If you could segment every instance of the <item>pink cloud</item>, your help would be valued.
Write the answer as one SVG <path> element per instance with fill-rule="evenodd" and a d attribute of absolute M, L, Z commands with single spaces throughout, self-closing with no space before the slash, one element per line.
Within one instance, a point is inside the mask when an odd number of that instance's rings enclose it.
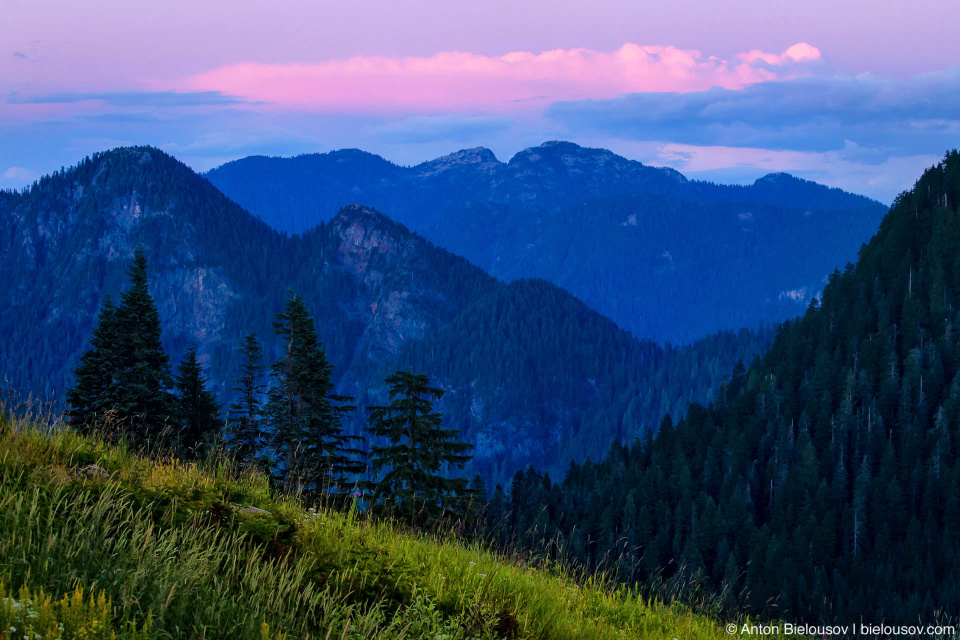
<path fill-rule="evenodd" d="M 539 52 L 513 52 L 499 57 L 460 52 L 441 52 L 429 57 L 400 57 L 364 56 L 318 63 L 263 64 L 252 62 L 231 64 L 187 78 L 183 83 L 156 88 L 215 92 L 266 102 L 280 108 L 313 111 L 345 111 L 371 113 L 416 112 L 465 112 L 514 110 L 535 107 L 557 100 L 609 98 L 632 92 L 679 92 L 700 91 L 715 87 L 736 89 L 758 82 L 783 80 L 808 75 L 825 65 L 817 48 L 801 42 L 779 55 L 753 50 L 729 61 L 672 46 L 641 46 L 627 43 L 611 53 L 582 48 Z"/>

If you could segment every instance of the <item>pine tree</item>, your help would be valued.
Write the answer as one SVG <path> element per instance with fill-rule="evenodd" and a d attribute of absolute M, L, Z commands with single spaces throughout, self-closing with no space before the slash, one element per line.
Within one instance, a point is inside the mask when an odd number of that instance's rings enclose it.
<path fill-rule="evenodd" d="M 142 247 L 137 247 L 128 274 L 132 285 L 122 294 L 121 304 L 116 311 L 117 396 L 114 406 L 121 424 L 126 426 L 134 441 L 161 442 L 168 438 L 176 411 L 173 395 L 168 391 L 174 386 L 168 358 L 162 347 L 159 313 L 148 289 L 147 264 Z"/>
<path fill-rule="evenodd" d="M 461 515 L 467 491 L 467 478 L 448 478 L 440 473 L 444 466 L 455 465 L 461 469 L 472 457 L 466 454 L 472 445 L 456 441 L 459 431 L 442 429 L 442 415 L 433 411 L 433 401 L 441 399 L 443 390 L 429 386 L 427 375 L 398 371 L 384 380 L 389 387 L 391 405 L 370 407 L 368 432 L 377 437 L 390 439 L 387 446 L 371 446 L 371 466 L 375 475 L 386 469 L 386 473 L 379 481 L 367 483 L 373 493 L 372 500 L 382 510 L 412 523 L 430 523 L 445 515 Z"/>
<path fill-rule="evenodd" d="M 91 341 L 91 348 L 82 358 L 76 373 L 76 385 L 68 392 L 69 420 L 76 428 L 87 430 L 109 413 L 112 421 L 136 443 L 156 442 L 165 438 L 165 430 L 172 429 L 176 407 L 170 390 L 173 384 L 168 358 L 161 345 L 159 313 L 149 293 L 145 258 L 142 248 L 138 247 L 128 271 L 131 285 L 121 296 L 121 304 L 116 308 L 108 297 L 99 313 Z"/>
<path fill-rule="evenodd" d="M 228 445 L 242 464 L 257 464 L 258 446 L 263 433 L 261 400 L 265 386 L 261 382 L 263 371 L 263 353 L 258 340 L 254 334 L 247 335 L 239 348 L 242 358 L 234 390 L 239 393 L 239 401 L 230 405 L 227 430 L 232 437 Z"/>
<path fill-rule="evenodd" d="M 196 356 L 196 346 L 192 345 L 183 356 L 175 378 L 180 421 L 180 430 L 174 441 L 179 452 L 190 457 L 200 457 L 203 451 L 212 447 L 216 444 L 221 423 L 219 416 L 221 409 L 214 396 L 206 387 L 207 380 L 202 374 L 202 370 Z"/>
<path fill-rule="evenodd" d="M 273 382 L 265 412 L 272 432 L 271 442 L 282 466 L 276 478 L 287 490 L 344 495 L 349 484 L 348 475 L 362 473 L 366 466 L 355 458 L 362 452 L 350 446 L 358 438 L 343 434 L 342 416 L 355 408 L 347 404 L 352 398 L 332 394 L 332 368 L 319 341 L 314 324 L 301 297 L 295 294 L 287 302 L 283 313 L 278 314 L 275 327 L 283 345 L 283 352 L 272 368 Z"/>
<path fill-rule="evenodd" d="M 116 353 L 117 333 L 117 310 L 108 294 L 99 312 L 90 342 L 92 347 L 81 357 L 81 363 L 75 371 L 76 383 L 67 393 L 69 423 L 77 429 L 87 433 L 111 409 L 117 401 L 117 357 Z"/>

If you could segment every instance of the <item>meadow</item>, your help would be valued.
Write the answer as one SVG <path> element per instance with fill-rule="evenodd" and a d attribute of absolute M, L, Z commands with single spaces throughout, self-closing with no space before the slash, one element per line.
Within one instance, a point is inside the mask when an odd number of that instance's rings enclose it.
<path fill-rule="evenodd" d="M 257 638 L 389 639 L 430 638 L 439 640 L 510 638 L 600 640 L 620 638 L 712 638 L 725 635 L 718 621 L 678 604 L 644 599 L 639 590 L 612 586 L 600 577 L 583 578 L 562 569 L 494 551 L 484 543 L 453 532 L 423 533 L 365 516 L 354 506 L 346 510 L 302 503 L 298 498 L 278 495 L 260 473 L 241 470 L 221 456 L 197 464 L 139 455 L 126 446 L 95 436 L 82 436 L 58 423 L 5 413 L 0 430 L 0 637 L 40 639 Z"/>

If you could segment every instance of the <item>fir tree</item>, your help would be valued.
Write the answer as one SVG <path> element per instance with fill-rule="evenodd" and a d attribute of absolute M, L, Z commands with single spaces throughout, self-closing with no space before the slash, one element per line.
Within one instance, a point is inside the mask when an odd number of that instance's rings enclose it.
<path fill-rule="evenodd" d="M 138 247 L 128 271 L 131 285 L 122 295 L 120 307 L 115 307 L 108 296 L 99 313 L 91 341 L 91 348 L 82 358 L 76 373 L 76 385 L 68 392 L 69 418 L 72 425 L 86 431 L 109 413 L 122 431 L 128 432 L 133 442 L 142 443 L 161 439 L 166 429 L 173 427 L 173 419 L 176 409 L 170 389 L 174 385 L 168 358 L 161 345 L 159 313 L 149 293 L 145 258 L 142 248 Z"/>
<path fill-rule="evenodd" d="M 92 347 L 81 357 L 81 363 L 75 371 L 76 383 L 67 393 L 69 423 L 77 429 L 86 433 L 113 408 L 117 400 L 118 393 L 117 384 L 117 310 L 108 294 L 99 312 L 90 342 Z"/>
<path fill-rule="evenodd" d="M 258 340 L 254 334 L 247 335 L 239 349 L 242 359 L 234 389 L 239 395 L 239 401 L 230 405 L 227 430 L 232 437 L 228 445 L 242 464 L 256 464 L 260 439 L 263 435 L 261 399 L 265 388 L 261 381 L 263 374 L 263 353 Z"/>
<path fill-rule="evenodd" d="M 472 446 L 458 441 L 459 431 L 442 429 L 442 415 L 433 411 L 433 401 L 441 399 L 443 390 L 429 386 L 427 375 L 398 371 L 384 380 L 389 385 L 390 405 L 370 407 L 368 432 L 375 436 L 389 439 L 390 444 L 385 446 L 371 446 L 371 466 L 375 475 L 386 469 L 382 479 L 367 484 L 373 493 L 372 500 L 380 509 L 410 522 L 425 523 L 435 521 L 443 515 L 461 515 L 467 493 L 467 479 L 446 477 L 440 473 L 445 466 L 454 465 L 461 469 L 472 457 L 465 454 Z"/>
<path fill-rule="evenodd" d="M 272 368 L 273 382 L 265 412 L 271 429 L 271 442 L 281 464 L 277 478 L 288 491 L 345 494 L 349 483 L 348 476 L 362 472 L 366 466 L 355 458 L 362 452 L 350 447 L 357 437 L 344 435 L 342 425 L 343 414 L 354 409 L 345 403 L 353 401 L 350 397 L 333 395 L 332 370 L 302 298 L 295 294 L 287 302 L 283 313 L 278 314 L 275 327 L 284 351 Z"/>
<path fill-rule="evenodd" d="M 168 437 L 176 411 L 173 395 L 169 391 L 174 385 L 167 354 L 164 351 L 160 340 L 161 330 L 158 310 L 148 290 L 147 265 L 142 247 L 137 247 L 128 274 L 132 285 L 122 294 L 121 303 L 116 312 L 117 397 L 114 406 L 122 425 L 136 428 L 130 432 L 134 441 L 163 441 Z"/>
<path fill-rule="evenodd" d="M 198 457 L 205 450 L 215 445 L 221 424 L 219 415 L 221 408 L 214 396 L 206 387 L 207 380 L 202 374 L 202 370 L 196 356 L 196 346 L 192 345 L 183 356 L 175 378 L 180 421 L 180 433 L 174 438 L 179 451 L 192 457 Z"/>

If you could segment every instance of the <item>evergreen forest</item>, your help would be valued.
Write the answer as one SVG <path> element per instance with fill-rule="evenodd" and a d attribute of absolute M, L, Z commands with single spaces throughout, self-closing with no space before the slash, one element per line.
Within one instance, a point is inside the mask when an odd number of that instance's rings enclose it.
<path fill-rule="evenodd" d="M 508 487 L 498 488 L 487 512 L 494 537 L 612 573 L 625 583 L 672 582 L 716 594 L 726 608 L 785 619 L 821 622 L 852 620 L 864 612 L 889 621 L 937 620 L 960 607 L 960 448 L 960 258 L 960 155 L 955 150 L 923 174 L 911 191 L 901 194 L 856 263 L 832 274 L 822 296 L 799 318 L 781 325 L 769 350 L 748 367 L 738 367 L 709 406 L 693 405 L 680 421 L 666 415 L 655 437 L 614 445 L 602 461 L 572 464 L 561 479 L 532 469 L 517 473 Z"/>

